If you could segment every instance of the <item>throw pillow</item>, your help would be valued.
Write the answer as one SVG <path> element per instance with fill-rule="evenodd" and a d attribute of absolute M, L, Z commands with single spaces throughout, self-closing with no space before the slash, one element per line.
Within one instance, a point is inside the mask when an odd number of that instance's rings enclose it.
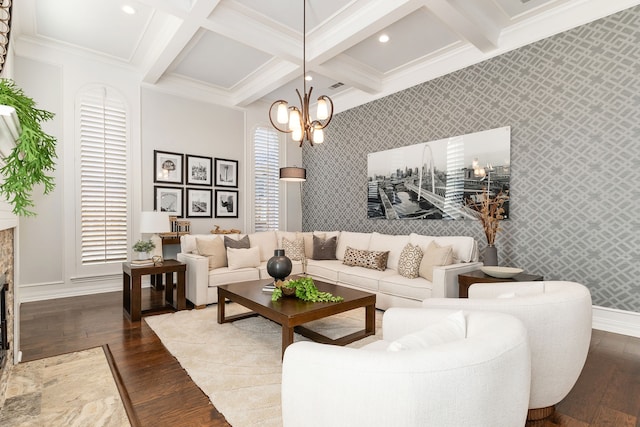
<path fill-rule="evenodd" d="M 302 260 L 305 256 L 305 251 L 304 242 L 303 238 L 298 238 L 292 241 L 287 239 L 286 237 L 283 237 L 282 242 L 282 247 L 285 252 L 285 256 L 292 260 Z"/>
<path fill-rule="evenodd" d="M 403 276 L 411 279 L 419 277 L 419 270 L 422 258 L 423 258 L 423 251 L 419 246 L 408 243 L 401 252 L 398 264 L 398 273 Z"/>
<path fill-rule="evenodd" d="M 242 269 L 240 268 L 256 267 L 260 266 L 260 251 L 259 247 L 255 247 L 251 248 L 243 248 L 239 249 L 233 248 L 227 248 L 227 252 L 228 266 L 229 270 Z"/>
<path fill-rule="evenodd" d="M 336 260 L 336 254 L 337 236 L 325 239 L 314 235 L 313 238 L 313 252 L 312 252 L 314 260 Z"/>
<path fill-rule="evenodd" d="M 196 244 L 198 252 L 200 255 L 208 257 L 209 269 L 213 269 L 227 266 L 227 260 L 226 251 L 223 240 L 218 237 L 212 238 L 196 238 Z"/>
<path fill-rule="evenodd" d="M 344 255 L 343 264 L 351 266 L 357 266 L 384 271 L 386 269 L 389 251 L 372 251 L 356 249 L 347 246 Z"/>
<path fill-rule="evenodd" d="M 249 237 L 250 236 L 246 235 L 244 237 L 238 240 L 235 240 L 227 236 L 224 236 L 224 243 L 226 248 L 243 249 L 251 248 L 250 247 L 250 242 Z"/>
<path fill-rule="evenodd" d="M 391 343 L 387 348 L 388 351 L 399 351 L 423 349 L 459 340 L 466 338 L 466 323 L 464 315 L 462 311 L 458 311 L 449 315 L 444 319 L 428 326 L 421 331 L 406 335 Z"/>
<path fill-rule="evenodd" d="M 424 278 L 430 281 L 433 281 L 433 266 L 443 266 L 453 264 L 453 248 L 450 246 L 441 247 L 432 241 L 424 251 L 424 254 L 419 269 L 419 275 Z"/>

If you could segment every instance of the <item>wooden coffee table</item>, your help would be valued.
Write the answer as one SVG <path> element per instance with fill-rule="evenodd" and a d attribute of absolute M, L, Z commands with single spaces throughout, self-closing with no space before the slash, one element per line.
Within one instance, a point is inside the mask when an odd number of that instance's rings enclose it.
<path fill-rule="evenodd" d="M 282 356 L 289 345 L 293 343 L 294 337 L 294 331 L 316 342 L 343 346 L 360 339 L 375 334 L 375 309 L 376 295 L 345 287 L 314 280 L 315 284 L 320 291 L 329 292 L 336 296 L 344 297 L 344 301 L 335 303 L 317 303 L 305 302 L 293 297 L 282 297 L 279 301 L 273 302 L 271 293 L 262 291 L 263 286 L 274 280 L 257 280 L 218 286 L 218 323 L 225 323 L 259 315 L 277 323 L 282 326 Z M 365 328 L 359 331 L 337 339 L 332 339 L 302 326 L 303 324 L 365 306 Z M 252 312 L 229 316 L 225 316 L 225 303 L 228 299 L 252 310 Z"/>

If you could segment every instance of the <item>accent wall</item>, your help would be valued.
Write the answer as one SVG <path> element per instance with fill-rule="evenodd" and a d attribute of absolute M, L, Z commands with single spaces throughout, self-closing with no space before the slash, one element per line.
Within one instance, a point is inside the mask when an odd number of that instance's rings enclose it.
<path fill-rule="evenodd" d="M 522 267 L 528 273 L 544 275 L 545 280 L 577 281 L 589 287 L 594 305 L 640 313 L 640 191 L 637 186 L 640 181 L 640 7 L 635 7 L 336 115 L 327 130 L 324 144 L 304 148 L 303 157 L 307 173 L 303 203 L 303 230 L 342 230 L 393 234 L 468 235 L 476 237 L 482 250 L 487 244 L 478 221 L 410 220 L 367 220 L 367 153 L 511 125 L 511 214 L 497 238 L 500 265 Z"/>

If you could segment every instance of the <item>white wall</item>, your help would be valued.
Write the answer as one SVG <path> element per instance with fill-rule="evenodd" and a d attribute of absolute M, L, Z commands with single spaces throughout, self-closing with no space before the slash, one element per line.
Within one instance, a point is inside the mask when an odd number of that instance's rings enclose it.
<path fill-rule="evenodd" d="M 208 233 L 217 225 L 224 229 L 234 228 L 246 231 L 247 208 L 244 198 L 247 193 L 244 174 L 246 168 L 245 153 L 244 112 L 232 109 L 190 100 L 159 92 L 152 89 L 142 88 L 141 93 L 142 154 L 142 210 L 154 210 L 154 185 L 173 187 L 181 187 L 185 189 L 184 197 L 186 201 L 186 185 L 176 186 L 165 184 L 154 184 L 154 166 L 153 151 L 156 150 L 225 159 L 237 160 L 239 169 L 238 186 L 239 195 L 238 218 L 215 218 L 215 211 L 213 218 L 186 218 L 185 206 L 185 219 L 191 221 L 191 233 Z"/>

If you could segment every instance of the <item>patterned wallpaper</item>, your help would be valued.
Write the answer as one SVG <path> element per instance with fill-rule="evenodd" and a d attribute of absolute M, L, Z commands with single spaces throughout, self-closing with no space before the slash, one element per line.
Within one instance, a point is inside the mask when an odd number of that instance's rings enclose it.
<path fill-rule="evenodd" d="M 640 312 L 640 98 L 640 6 L 625 11 L 336 115 L 326 133 L 326 144 L 304 148 L 303 155 L 308 179 L 304 186 L 303 230 L 341 230 L 403 234 L 413 232 L 431 235 L 472 235 L 484 246 L 485 240 L 479 222 L 431 220 L 367 220 L 367 153 L 505 126 L 511 126 L 511 219 L 503 222 L 503 230 L 497 238 L 500 265 L 517 266 L 551 280 L 567 280 L 581 282 L 590 288 L 595 305 Z"/>

